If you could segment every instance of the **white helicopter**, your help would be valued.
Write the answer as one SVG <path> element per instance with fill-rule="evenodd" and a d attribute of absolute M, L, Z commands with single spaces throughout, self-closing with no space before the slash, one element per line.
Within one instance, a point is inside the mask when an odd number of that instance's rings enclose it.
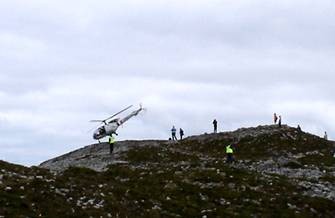
<path fill-rule="evenodd" d="M 128 115 L 121 119 L 122 118 L 113 118 L 116 116 L 132 107 L 132 104 L 124 109 L 115 114 L 108 118 L 103 120 L 92 120 L 89 122 L 99 122 L 104 124 L 104 125 L 95 130 L 93 134 L 93 139 L 97 140 L 100 142 L 99 140 L 107 136 L 112 136 L 112 134 L 119 135 L 115 132 L 118 128 L 120 126 L 128 120 L 134 116 L 139 115 L 137 114 L 143 110 L 144 110 L 140 104 L 140 108 L 134 111 Z"/>

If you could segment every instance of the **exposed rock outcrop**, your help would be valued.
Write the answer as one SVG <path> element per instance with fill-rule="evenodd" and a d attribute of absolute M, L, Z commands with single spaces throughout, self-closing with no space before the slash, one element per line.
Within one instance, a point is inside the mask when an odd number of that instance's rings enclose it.
<path fill-rule="evenodd" d="M 46 161 L 40 164 L 40 167 L 52 170 L 52 171 L 59 172 L 63 171 L 70 167 L 84 167 L 92 169 L 97 171 L 101 171 L 106 170 L 108 165 L 125 162 L 125 161 L 120 160 L 120 153 L 128 150 L 134 147 L 153 146 L 158 146 L 165 141 L 157 140 L 148 140 L 138 141 L 132 140 L 134 141 L 122 141 L 115 143 L 114 148 L 113 154 L 110 154 L 109 145 L 108 143 L 101 143 L 89 145 L 79 149 L 55 158 Z"/>

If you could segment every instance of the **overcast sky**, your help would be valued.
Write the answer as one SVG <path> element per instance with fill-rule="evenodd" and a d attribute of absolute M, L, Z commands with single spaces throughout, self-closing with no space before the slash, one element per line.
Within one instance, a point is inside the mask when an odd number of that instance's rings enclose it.
<path fill-rule="evenodd" d="M 64 0 L 50 1 L 38 0 L 24 1 L 1 1 L 0 17 L 0 159 L 30 166 L 94 142 L 90 129 L 95 126 L 88 120 L 105 118 L 131 104 L 135 110 L 141 102 L 147 110 L 120 128 L 118 140 L 131 139 L 168 139 L 172 125 L 183 128 L 187 136 L 212 131 L 212 119 L 218 119 L 220 132 L 244 127 L 271 124 L 273 111 L 283 116 L 283 122 L 293 126 L 300 124 L 303 130 L 322 136 L 326 130 L 330 138 L 335 138 L 335 101 L 334 97 L 335 65 L 335 2 L 331 0 L 284 0 L 280 1 L 262 0 L 249 0 L 135 1 L 72 1 Z"/>

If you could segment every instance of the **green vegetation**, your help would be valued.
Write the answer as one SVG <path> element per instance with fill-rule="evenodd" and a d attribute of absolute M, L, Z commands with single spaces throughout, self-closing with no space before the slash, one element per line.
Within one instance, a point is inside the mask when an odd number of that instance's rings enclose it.
<path fill-rule="evenodd" d="M 335 159 L 330 153 L 325 155 L 324 156 L 321 152 L 321 156 L 320 154 L 316 154 L 308 155 L 304 157 L 298 159 L 301 164 L 306 165 L 306 164 L 308 165 L 325 166 L 334 166 L 335 164 Z"/>
<path fill-rule="evenodd" d="M 209 136 L 203 140 L 191 139 L 176 143 L 163 144 L 156 147 L 136 147 L 122 154 L 122 158 L 128 163 L 110 165 L 106 172 L 98 172 L 84 168 L 70 168 L 60 174 L 55 175 L 46 170 L 38 168 L 28 168 L 0 161 L 0 216 L 11 217 L 109 217 L 251 217 L 333 217 L 335 213 L 335 202 L 324 198 L 308 196 L 305 192 L 310 189 L 298 185 L 288 177 L 271 174 L 266 174 L 239 168 L 234 165 L 226 165 L 225 160 L 224 146 L 232 142 L 233 137 L 227 137 L 227 134 Z M 236 149 L 236 157 L 240 160 L 247 160 L 251 163 L 282 155 L 303 153 L 302 157 L 283 166 L 293 169 L 302 169 L 307 165 L 334 167 L 334 160 L 325 155 L 332 149 L 332 143 L 308 134 L 303 134 L 298 138 L 294 128 L 276 132 L 270 135 L 247 136 L 240 139 Z M 326 182 L 334 183 L 334 176 L 326 174 L 319 179 Z"/>

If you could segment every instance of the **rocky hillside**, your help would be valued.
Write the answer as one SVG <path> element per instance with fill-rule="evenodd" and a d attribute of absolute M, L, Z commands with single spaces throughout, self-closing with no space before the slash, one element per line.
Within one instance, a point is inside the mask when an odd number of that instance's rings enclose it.
<path fill-rule="evenodd" d="M 45 162 L 39 167 L 28 168 L 0 162 L 0 217 L 35 217 L 39 216 L 50 217 L 335 217 L 335 172 L 334 143 L 304 132 L 298 132 L 297 129 L 285 126 L 280 129 L 276 126 L 260 126 L 255 128 L 245 128 L 230 132 L 193 136 L 177 143 L 166 141 L 126 141 L 117 143 L 114 156 L 108 155 L 108 144 L 94 144 Z M 237 142 L 235 149 L 236 163 L 226 164 L 224 146 L 232 142 Z"/>
<path fill-rule="evenodd" d="M 162 145 L 167 141 L 151 140 L 146 140 L 142 141 L 122 141 L 115 143 L 113 155 L 110 154 L 109 145 L 108 143 L 93 144 L 60 156 L 44 162 L 40 164 L 40 167 L 48 169 L 52 171 L 59 172 L 63 171 L 71 167 L 83 167 L 92 169 L 96 171 L 103 171 L 107 170 L 109 165 L 119 163 L 125 162 L 120 155 L 132 148 L 146 146 L 153 147 Z"/>

